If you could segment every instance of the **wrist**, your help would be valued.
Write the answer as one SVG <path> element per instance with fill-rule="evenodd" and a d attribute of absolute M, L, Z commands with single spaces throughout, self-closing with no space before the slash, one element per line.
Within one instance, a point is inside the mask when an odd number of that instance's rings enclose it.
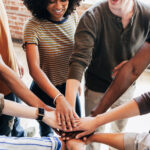
<path fill-rule="evenodd" d="M 53 101 L 53 104 L 56 105 L 57 104 L 57 100 L 60 99 L 58 98 L 64 95 L 60 93 L 58 93 L 55 97 Z"/>
<path fill-rule="evenodd" d="M 98 115 L 94 117 L 95 119 L 94 123 L 95 123 L 96 128 L 97 128 L 102 125 L 103 125 L 102 121 L 103 121 L 101 113 L 100 115 Z"/>
<path fill-rule="evenodd" d="M 41 121 L 42 121 L 45 114 L 45 110 L 42 108 L 38 108 L 37 111 L 37 116 L 36 120 Z"/>

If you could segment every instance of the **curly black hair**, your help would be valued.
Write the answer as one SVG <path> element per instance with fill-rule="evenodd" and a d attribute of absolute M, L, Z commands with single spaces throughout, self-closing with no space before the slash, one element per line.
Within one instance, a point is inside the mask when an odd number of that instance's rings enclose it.
<path fill-rule="evenodd" d="M 49 5 L 49 0 L 23 0 L 24 5 L 26 6 L 28 10 L 32 13 L 32 15 L 40 20 L 48 19 L 52 18 L 50 16 L 50 14 L 47 9 L 48 3 Z M 64 17 L 65 17 L 71 14 L 80 4 L 80 2 L 83 0 L 69 0 L 69 3 L 68 8 L 65 14 L 64 13 Z"/>

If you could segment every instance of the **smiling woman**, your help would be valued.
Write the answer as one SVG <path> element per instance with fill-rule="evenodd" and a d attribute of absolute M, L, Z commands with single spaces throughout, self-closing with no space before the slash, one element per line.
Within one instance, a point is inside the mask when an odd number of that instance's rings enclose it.
<path fill-rule="evenodd" d="M 49 11 L 51 19 L 54 21 L 61 21 L 63 19 L 64 15 L 68 8 L 69 2 L 69 0 L 57 0 L 59 1 L 54 0 L 50 0 L 49 3 L 48 7 L 47 8 L 48 12 Z"/>
<path fill-rule="evenodd" d="M 74 35 L 78 21 L 77 13 L 75 13 L 76 8 L 79 4 L 81 0 L 24 0 L 25 5 L 33 15 L 29 20 L 25 26 L 24 33 L 24 47 L 26 51 L 26 54 L 29 67 L 30 73 L 33 79 L 33 82 L 31 86 L 31 90 L 42 100 L 48 105 L 55 107 L 56 103 L 56 110 L 57 116 L 59 123 L 65 131 L 67 125 L 68 129 L 72 129 L 72 125 L 74 125 L 74 118 L 77 117 L 75 111 L 66 100 L 64 96 L 65 92 L 67 75 L 68 75 L 69 59 L 73 49 Z M 52 132 L 51 128 L 40 122 L 40 126 L 41 136 L 49 136 Z M 77 94 L 76 101 L 76 111 L 79 116 L 81 115 L 80 108 L 79 96 Z"/>

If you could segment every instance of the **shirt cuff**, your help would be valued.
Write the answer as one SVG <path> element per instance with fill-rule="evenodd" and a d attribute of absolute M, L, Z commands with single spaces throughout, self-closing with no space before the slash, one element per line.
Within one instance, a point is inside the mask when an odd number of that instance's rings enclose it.
<path fill-rule="evenodd" d="M 77 63 L 72 63 L 71 65 L 70 63 L 69 70 L 69 75 L 68 79 L 75 79 L 81 82 L 84 70 L 86 69 L 81 65 Z"/>
<path fill-rule="evenodd" d="M 150 112 L 150 92 L 146 92 L 148 93 L 145 93 L 138 97 L 134 98 L 138 105 L 140 111 L 140 115 L 142 115 L 146 114 Z"/>

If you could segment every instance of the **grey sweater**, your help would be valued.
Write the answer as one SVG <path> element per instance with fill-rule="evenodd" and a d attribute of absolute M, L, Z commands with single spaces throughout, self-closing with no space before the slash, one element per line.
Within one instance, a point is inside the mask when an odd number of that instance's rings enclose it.
<path fill-rule="evenodd" d="M 101 92 L 105 92 L 108 87 L 112 81 L 112 77 L 111 76 L 113 68 L 117 65 L 124 60 L 127 60 L 134 56 L 134 55 L 143 44 L 145 41 L 150 29 L 150 7 L 145 5 L 140 2 L 135 0 L 135 5 L 134 14 L 131 19 L 127 27 L 123 29 L 121 18 L 112 14 L 108 6 L 108 2 L 106 1 L 98 3 L 83 14 L 77 28 L 75 36 L 75 45 L 74 50 L 72 56 L 70 60 L 69 77 L 71 79 L 76 79 L 80 81 L 86 68 L 85 76 L 86 82 L 86 86 L 90 89 L 94 91 Z"/>

